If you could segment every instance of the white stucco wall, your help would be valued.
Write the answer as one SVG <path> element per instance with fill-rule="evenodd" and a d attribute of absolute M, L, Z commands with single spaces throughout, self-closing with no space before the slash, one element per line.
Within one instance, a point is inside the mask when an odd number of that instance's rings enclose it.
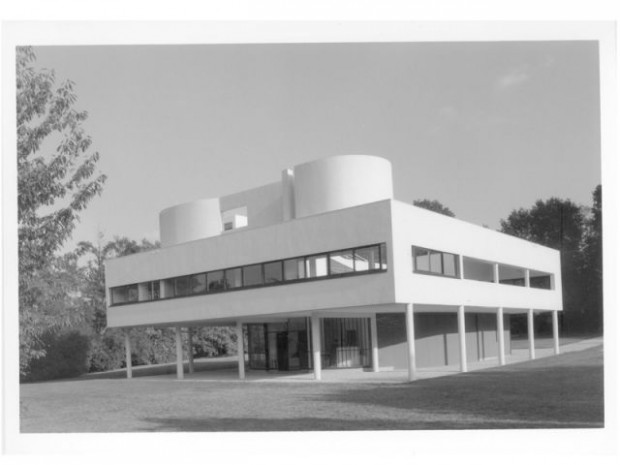
<path fill-rule="evenodd" d="M 397 201 L 392 201 L 393 243 L 396 302 L 403 303 L 439 304 L 496 307 L 533 308 L 543 310 L 561 310 L 562 306 L 560 256 L 558 251 L 475 225 Z M 426 248 L 550 273 L 554 275 L 555 290 L 529 288 L 413 273 L 412 250 L 413 245 Z"/>
<path fill-rule="evenodd" d="M 220 198 L 220 207 L 222 212 L 241 207 L 247 207 L 248 223 L 247 228 L 258 228 L 283 222 L 282 221 L 282 185 L 279 181 L 240 192 L 224 196 Z"/>
<path fill-rule="evenodd" d="M 384 242 L 390 247 L 390 205 L 388 200 L 286 222 L 262 228 L 241 229 L 219 236 L 110 260 L 106 262 L 106 286 L 110 287 L 155 280 L 213 270 Z M 292 284 L 248 290 L 127 305 L 108 308 L 108 326 L 112 327 L 162 323 L 282 313 L 312 309 L 330 308 L 387 303 L 394 301 L 392 268 L 388 261 L 388 271 L 383 273 Z"/>
<path fill-rule="evenodd" d="M 364 155 L 341 155 L 317 160 L 294 167 L 294 190 L 295 216 L 299 218 L 325 212 L 392 198 L 393 194 L 391 163 L 387 160 L 379 157 Z"/>
<path fill-rule="evenodd" d="M 219 199 L 216 198 L 212 199 L 203 199 L 185 203 L 168 208 L 164 210 L 160 213 L 160 238 L 162 247 L 218 235 L 222 233 L 222 223 Z"/>

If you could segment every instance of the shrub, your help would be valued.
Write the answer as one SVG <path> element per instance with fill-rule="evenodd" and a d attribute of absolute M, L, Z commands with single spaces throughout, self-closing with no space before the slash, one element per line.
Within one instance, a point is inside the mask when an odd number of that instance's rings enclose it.
<path fill-rule="evenodd" d="M 82 375 L 88 371 L 88 364 L 90 345 L 89 338 L 78 331 L 72 331 L 57 333 L 48 332 L 44 334 L 42 338 L 46 352 L 45 356 L 31 362 L 29 373 L 25 378 L 26 381 L 36 381 L 75 377 Z"/>

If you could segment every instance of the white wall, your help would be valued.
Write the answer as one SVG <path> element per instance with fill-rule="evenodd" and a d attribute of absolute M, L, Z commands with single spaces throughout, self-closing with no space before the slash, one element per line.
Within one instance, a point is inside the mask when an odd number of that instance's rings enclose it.
<path fill-rule="evenodd" d="M 282 187 L 281 182 L 276 182 L 237 193 L 224 196 L 220 198 L 220 205 L 222 212 L 241 207 L 247 207 L 248 223 L 247 228 L 258 228 L 283 222 L 282 221 Z"/>
<path fill-rule="evenodd" d="M 162 247 L 218 235 L 222 233 L 222 223 L 219 198 L 213 199 L 203 199 L 185 203 L 168 208 L 164 210 L 160 213 L 160 238 Z"/>
<path fill-rule="evenodd" d="M 317 160 L 294 167 L 294 188 L 295 216 L 299 218 L 325 212 L 392 198 L 393 194 L 391 163 L 387 160 L 379 157 L 364 155 L 341 155 Z"/>
<path fill-rule="evenodd" d="M 241 229 L 219 236 L 110 260 L 106 261 L 106 286 L 111 287 L 219 269 L 383 242 L 387 243 L 390 251 L 390 201 L 383 201 L 282 223 L 263 228 Z M 240 316 L 334 307 L 394 302 L 392 267 L 388 257 L 388 271 L 384 273 L 286 285 L 250 290 L 243 290 L 210 295 L 108 308 L 108 323 L 111 327 L 179 321 L 188 321 L 193 318 L 204 319 L 224 316 Z"/>
<path fill-rule="evenodd" d="M 392 210 L 396 301 L 402 303 L 412 303 L 504 307 L 533 308 L 544 310 L 562 309 L 560 258 L 558 251 L 532 243 L 398 201 L 392 201 Z M 412 245 L 525 268 L 548 272 L 555 275 L 555 290 L 536 289 L 436 276 L 432 276 L 413 273 L 411 253 Z"/>

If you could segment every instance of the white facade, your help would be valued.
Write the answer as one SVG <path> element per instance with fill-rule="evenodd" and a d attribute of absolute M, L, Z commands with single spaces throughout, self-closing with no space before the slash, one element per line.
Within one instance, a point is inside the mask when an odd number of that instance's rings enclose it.
<path fill-rule="evenodd" d="M 362 155 L 346 155 L 322 159 L 284 170 L 278 182 L 221 198 L 195 201 L 166 209 L 160 215 L 161 249 L 110 260 L 106 263 L 106 286 L 108 290 L 108 327 L 126 327 L 152 325 L 185 327 L 224 324 L 245 324 L 289 318 L 319 318 L 370 318 L 372 338 L 376 343 L 376 329 L 372 319 L 382 314 L 405 314 L 409 305 L 415 313 L 432 314 L 466 312 L 504 314 L 562 310 L 560 252 L 394 200 L 390 162 L 382 158 Z M 286 281 L 283 275 L 272 282 L 246 286 L 251 267 L 243 269 L 238 288 L 211 292 L 197 277 L 196 292 L 178 289 L 185 276 L 258 264 L 265 281 L 268 267 L 285 269 L 283 260 L 299 258 L 319 276 Z M 357 264 L 347 272 L 347 266 L 369 250 L 373 253 L 380 248 L 381 263 L 368 271 Z M 329 266 L 328 274 L 321 276 L 321 266 Z M 374 346 L 372 365 L 379 364 Z M 331 252 L 324 257 L 307 257 Z M 408 340 L 409 351 L 414 342 Z M 158 287 L 156 299 L 153 286 Z"/>

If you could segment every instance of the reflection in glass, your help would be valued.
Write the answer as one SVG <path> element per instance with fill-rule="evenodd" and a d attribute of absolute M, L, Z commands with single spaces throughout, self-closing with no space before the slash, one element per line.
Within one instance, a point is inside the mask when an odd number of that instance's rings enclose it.
<path fill-rule="evenodd" d="M 209 292 L 221 290 L 225 289 L 224 280 L 224 271 L 215 271 L 207 273 L 207 286 Z"/>
<path fill-rule="evenodd" d="M 282 262 L 273 262 L 264 264 L 264 278 L 265 284 L 269 284 L 274 283 L 281 282 L 283 277 L 282 274 Z"/>
<path fill-rule="evenodd" d="M 328 272 L 327 261 L 327 256 L 328 255 L 324 254 L 312 256 L 307 258 L 306 263 L 306 273 L 308 278 L 327 276 Z"/>
<path fill-rule="evenodd" d="M 305 269 L 304 265 L 305 263 L 303 258 L 293 258 L 295 259 L 284 260 L 284 279 L 288 281 L 293 280 L 301 279 L 305 278 Z"/>
<path fill-rule="evenodd" d="M 354 266 L 354 259 L 352 250 L 345 251 L 330 253 L 329 257 L 330 263 L 330 275 L 339 274 L 350 273 L 355 271 Z"/>
<path fill-rule="evenodd" d="M 379 249 L 376 245 L 372 247 L 367 247 L 363 248 L 355 249 L 355 271 L 359 272 L 364 271 L 379 269 L 380 266 L 379 261 Z"/>
<path fill-rule="evenodd" d="M 199 274 L 190 276 L 190 285 L 191 293 L 198 294 L 206 292 L 206 286 L 207 288 L 206 279 L 206 274 L 203 273 Z"/>
<path fill-rule="evenodd" d="M 258 264 L 256 265 L 251 265 L 243 267 L 243 286 L 254 286 L 263 284 L 262 265 Z"/>
<path fill-rule="evenodd" d="M 234 268 L 225 270 L 225 274 L 226 288 L 229 289 L 238 288 L 242 286 L 242 275 L 241 268 Z"/>

